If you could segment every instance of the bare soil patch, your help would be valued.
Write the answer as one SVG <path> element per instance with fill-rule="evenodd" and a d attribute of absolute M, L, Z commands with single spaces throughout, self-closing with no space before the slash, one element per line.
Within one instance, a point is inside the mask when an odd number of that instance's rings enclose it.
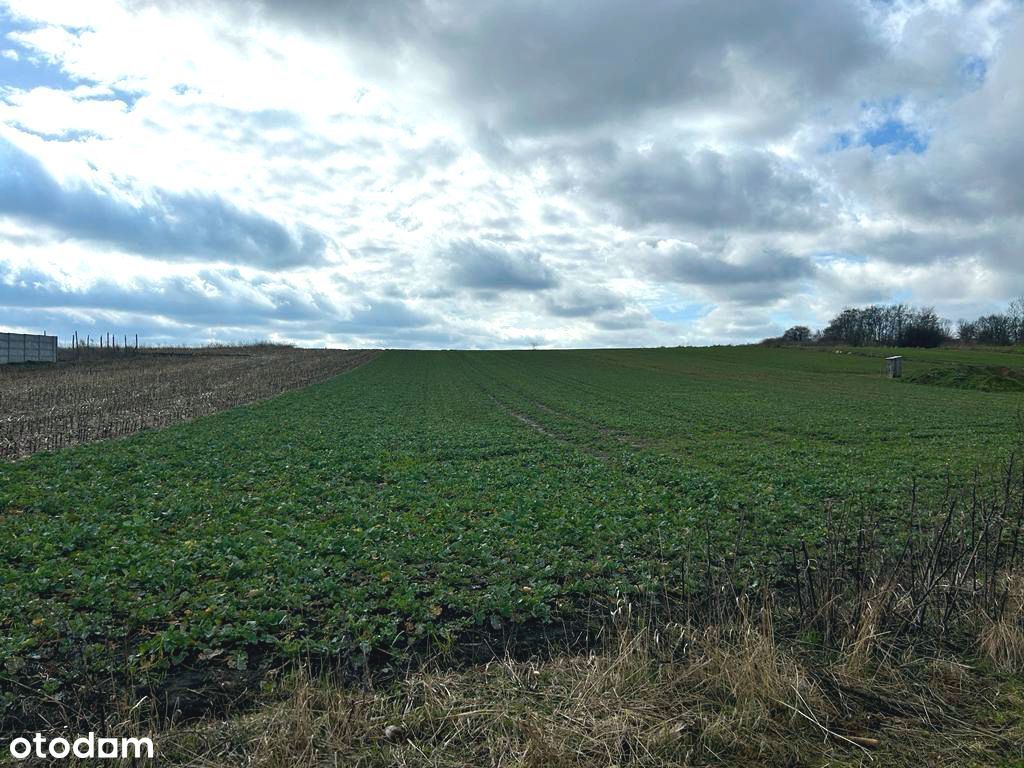
<path fill-rule="evenodd" d="M 40 451 L 51 451 L 94 441 L 125 436 L 144 430 L 187 421 L 239 405 L 259 401 L 327 379 L 369 362 L 378 352 L 365 350 L 317 350 L 268 345 L 241 347 L 132 351 L 116 350 L 106 356 L 94 354 L 47 365 L 35 364 L 0 366 L 0 460 L 18 459 Z"/>

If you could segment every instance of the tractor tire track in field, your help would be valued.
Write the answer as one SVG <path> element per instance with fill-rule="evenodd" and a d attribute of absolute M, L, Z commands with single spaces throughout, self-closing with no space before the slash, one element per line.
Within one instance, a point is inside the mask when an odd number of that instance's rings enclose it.
<path fill-rule="evenodd" d="M 483 383 L 487 376 L 480 378 L 471 374 L 467 379 L 502 412 L 523 424 L 544 437 L 574 448 L 580 448 L 578 444 L 563 433 L 556 432 L 548 425 L 543 424 L 518 408 L 514 407 L 508 400 L 501 397 Z M 476 366 L 463 357 L 462 362 L 473 374 L 483 374 Z M 506 384 L 503 388 L 507 391 L 513 391 Z M 497 383 L 491 380 L 492 384 Z"/>
<path fill-rule="evenodd" d="M 500 410 L 518 420 L 537 432 L 546 437 L 566 442 L 565 440 L 545 428 L 538 422 L 529 417 L 524 414 L 513 409 L 507 404 L 492 395 L 488 395 L 492 402 L 496 404 Z"/>
<path fill-rule="evenodd" d="M 612 452 L 600 446 L 611 439 L 633 450 L 642 450 L 649 447 L 638 437 L 607 426 L 597 421 L 563 411 L 532 398 L 525 392 L 505 382 L 487 377 L 484 372 L 467 363 L 481 378 L 471 377 L 472 382 L 502 411 L 541 435 L 605 461 L 612 459 Z M 558 429 L 548 421 L 543 421 L 530 415 L 529 410 L 548 414 L 551 418 L 568 426 L 568 430 Z M 600 437 L 593 440 L 583 439 L 573 434 L 582 430 Z M 507 397 L 510 394 L 526 401 L 516 407 Z M 483 380 L 498 387 L 491 389 L 484 385 Z M 499 388 L 505 392 L 506 397 L 500 396 Z"/>
<path fill-rule="evenodd" d="M 538 401 L 532 401 L 533 406 L 538 409 L 549 413 L 557 417 L 596 429 L 603 436 L 609 438 L 635 450 L 643 450 L 652 446 L 651 444 L 635 435 L 608 426 L 598 421 L 579 415 L 574 415 L 554 408 Z"/>
<path fill-rule="evenodd" d="M 491 393 L 484 391 L 485 395 L 504 413 L 521 422 L 534 431 L 545 437 L 577 450 L 580 450 L 603 461 L 607 461 L 610 457 L 608 452 L 575 440 L 563 433 L 558 433 L 522 412 L 514 408 L 508 403 L 503 401 Z"/>

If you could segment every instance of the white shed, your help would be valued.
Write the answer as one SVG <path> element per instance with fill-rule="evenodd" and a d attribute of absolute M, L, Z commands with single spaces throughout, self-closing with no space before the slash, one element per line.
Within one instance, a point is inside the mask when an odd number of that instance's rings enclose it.
<path fill-rule="evenodd" d="M 902 374 L 902 368 L 903 356 L 892 356 L 886 358 L 886 373 L 889 378 L 899 378 Z"/>

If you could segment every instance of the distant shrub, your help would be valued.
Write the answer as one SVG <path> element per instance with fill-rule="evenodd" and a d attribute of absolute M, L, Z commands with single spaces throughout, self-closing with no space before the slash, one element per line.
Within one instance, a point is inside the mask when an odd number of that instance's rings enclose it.
<path fill-rule="evenodd" d="M 806 326 L 793 326 L 784 332 L 781 340 L 785 342 L 800 343 L 807 342 L 811 340 L 812 333 L 810 328 Z"/>

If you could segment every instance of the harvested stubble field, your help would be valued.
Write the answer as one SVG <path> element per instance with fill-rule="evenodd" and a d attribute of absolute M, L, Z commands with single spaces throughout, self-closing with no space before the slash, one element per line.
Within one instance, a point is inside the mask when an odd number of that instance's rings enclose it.
<path fill-rule="evenodd" d="M 20 458 L 31 454 L 109 438 L 121 437 L 146 429 L 157 428 L 203 416 L 238 405 L 263 400 L 289 390 L 325 380 L 372 359 L 373 351 L 311 350 L 273 345 L 168 349 L 61 350 L 61 362 L 55 365 L 0 365 L 0 460 Z"/>
<path fill-rule="evenodd" d="M 935 765 L 986 765 L 993 756 L 1020 760 L 1024 595 L 1019 579 L 1024 492 L 1019 464 L 1005 464 L 1019 442 L 1020 394 L 891 381 L 879 373 L 883 351 L 745 348 L 530 352 L 387 352 L 343 376 L 263 402 L 161 430 L 0 465 L 0 703 L 8 730 L 40 722 L 112 723 L 110 702 L 147 693 L 159 725 L 260 698 L 278 673 L 297 663 L 386 686 L 368 699 L 315 686 L 285 704 L 279 733 L 258 718 L 182 745 L 177 763 L 286 765 L 351 764 L 384 765 L 608 765 L 751 764 L 861 764 L 878 742 L 893 765 L 911 733 L 916 748 L 957 725 Z M 421 693 L 387 692 L 387 681 L 428 657 L 450 665 L 508 654 L 521 658 L 554 647 L 583 649 L 623 607 L 636 605 L 650 615 L 637 630 L 659 639 L 640 654 L 600 656 L 598 669 L 631 669 L 657 689 L 657 699 L 631 696 L 628 679 L 613 684 L 629 707 L 552 741 L 542 723 L 585 714 L 587 705 L 560 698 L 549 712 L 530 714 L 534 673 L 512 664 L 508 708 L 480 721 L 472 671 L 449 686 L 469 693 L 445 709 Z M 907 374 L 965 364 L 1022 368 L 1018 353 L 907 350 Z M 607 677 L 558 661 L 538 669 L 544 697 L 606 690 Z M 812 673 L 774 642 L 776 621 L 799 653 L 838 654 L 839 671 Z M 694 707 L 690 726 L 664 733 L 656 721 L 675 707 Z M 393 745 L 373 734 L 404 711 L 409 739 Z M 744 680 L 724 681 L 699 669 L 738 670 L 755 658 Z M 927 694 L 930 675 L 952 679 L 941 699 Z M 507 686 L 506 676 L 484 674 L 488 685 Z M 891 683 L 920 661 L 919 676 Z M 232 741 L 241 728 L 253 742 Z M 485 730 L 496 716 L 504 731 Z"/>

